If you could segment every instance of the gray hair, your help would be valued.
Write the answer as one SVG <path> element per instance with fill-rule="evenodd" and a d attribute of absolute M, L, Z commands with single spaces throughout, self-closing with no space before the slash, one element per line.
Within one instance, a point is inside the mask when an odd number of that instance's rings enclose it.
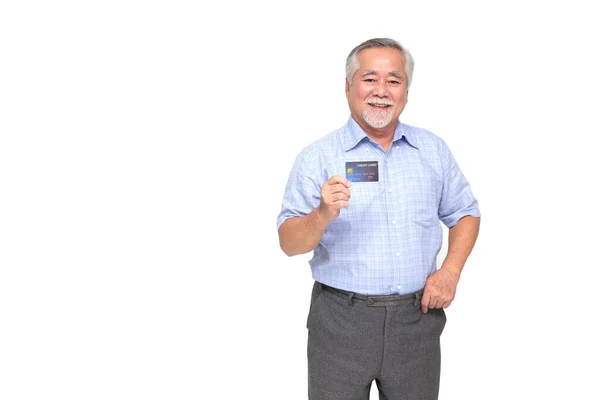
<path fill-rule="evenodd" d="M 398 42 L 392 39 L 386 38 L 374 38 L 366 41 L 357 46 L 351 51 L 346 60 L 346 78 L 349 84 L 352 85 L 352 79 L 354 75 L 359 68 L 358 54 L 362 51 L 369 48 L 392 48 L 398 50 L 403 54 L 405 61 L 405 71 L 407 82 L 407 88 L 409 88 L 411 84 L 414 67 L 414 60 L 409 51 Z"/>

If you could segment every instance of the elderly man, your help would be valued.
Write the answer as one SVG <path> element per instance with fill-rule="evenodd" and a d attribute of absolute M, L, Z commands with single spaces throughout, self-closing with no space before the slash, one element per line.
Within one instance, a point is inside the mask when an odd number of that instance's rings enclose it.
<path fill-rule="evenodd" d="M 453 302 L 460 275 L 478 235 L 480 214 L 477 201 L 445 142 L 429 131 L 400 123 L 399 118 L 407 102 L 414 64 L 411 54 L 393 39 L 371 39 L 354 48 L 347 57 L 345 89 L 351 115 L 346 125 L 304 148 L 297 158 L 285 190 L 282 208 L 277 221 L 281 249 L 289 256 L 315 251 L 310 263 L 315 281 L 308 319 L 308 358 L 309 400 L 368 400 L 372 381 L 376 382 L 382 400 L 437 399 L 439 390 L 440 360 L 440 337 L 446 322 L 444 310 Z M 435 261 L 443 240 L 440 220 L 449 228 L 448 252 L 439 270 Z"/>

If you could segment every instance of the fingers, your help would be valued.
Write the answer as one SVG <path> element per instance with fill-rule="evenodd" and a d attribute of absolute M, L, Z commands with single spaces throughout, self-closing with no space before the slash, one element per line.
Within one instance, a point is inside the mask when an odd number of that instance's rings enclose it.
<path fill-rule="evenodd" d="M 335 201 L 333 204 L 334 207 L 337 208 L 341 209 L 342 208 L 348 208 L 350 202 L 342 200 L 337 200 L 339 201 Z"/>
<path fill-rule="evenodd" d="M 328 181 L 326 183 L 330 185 L 340 184 L 346 187 L 346 188 L 350 188 L 351 186 L 351 182 L 345 178 L 341 176 L 336 175 L 331 177 L 330 177 Z"/>
<path fill-rule="evenodd" d="M 421 300 L 421 311 L 426 314 L 429 308 L 430 298 L 429 292 L 425 291 Z"/>
<path fill-rule="evenodd" d="M 341 184 L 335 184 L 333 185 L 329 185 L 329 189 L 331 194 L 335 196 L 336 195 L 338 195 L 338 200 L 342 199 L 347 200 L 350 196 L 351 195 L 350 190 L 343 185 Z M 345 195 L 343 196 L 339 196 L 340 194 Z"/>
<path fill-rule="evenodd" d="M 350 196 L 351 194 L 349 189 L 352 183 L 344 177 L 335 175 L 331 177 L 322 185 L 321 192 L 321 203 L 319 207 L 325 217 L 332 220 L 338 217 L 342 208 L 348 208 Z"/>
<path fill-rule="evenodd" d="M 325 186 L 322 191 L 322 202 L 329 206 L 333 206 L 345 208 L 348 204 L 350 198 L 350 194 L 347 189 L 334 192 L 332 192 Z"/>
<path fill-rule="evenodd" d="M 340 176 L 332 176 L 323 186 L 321 192 L 322 201 L 326 206 L 336 208 L 334 209 L 347 208 L 349 203 L 349 199 L 351 194 L 349 188 L 351 186 L 351 182 Z"/>
<path fill-rule="evenodd" d="M 349 189 L 351 186 L 351 182 L 344 178 L 340 176 L 333 176 L 326 182 L 325 186 L 329 188 L 329 193 L 332 194 L 333 201 L 337 201 L 341 200 L 347 202 L 351 194 Z"/>
<path fill-rule="evenodd" d="M 429 308 L 441 308 L 443 304 L 443 302 L 441 300 L 437 299 L 435 300 L 430 300 L 430 304 Z"/>
<path fill-rule="evenodd" d="M 456 292 L 456 286 L 459 279 L 445 271 L 447 270 L 439 269 L 427 278 L 422 299 L 421 300 L 421 309 L 425 314 L 430 309 L 437 309 L 449 307 L 453 300 Z"/>
<path fill-rule="evenodd" d="M 430 291 L 425 290 L 425 291 L 421 300 L 421 311 L 426 314 L 429 309 L 440 308 L 448 308 L 452 302 L 452 299 L 444 299 L 443 296 L 433 296 Z"/>

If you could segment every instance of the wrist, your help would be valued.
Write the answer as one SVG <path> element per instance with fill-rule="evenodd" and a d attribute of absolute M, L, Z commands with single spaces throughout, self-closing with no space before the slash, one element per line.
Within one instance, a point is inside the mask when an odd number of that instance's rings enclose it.
<path fill-rule="evenodd" d="M 328 207 L 327 207 L 322 204 L 321 204 L 314 210 L 316 215 L 315 215 L 318 221 L 319 225 L 323 225 L 325 229 L 329 224 L 332 221 L 338 216 L 336 215 L 331 215 L 331 213 Z"/>
<path fill-rule="evenodd" d="M 441 265 L 440 269 L 444 270 L 444 271 L 456 276 L 456 277 L 460 277 L 463 267 L 463 265 L 458 264 L 445 261 Z"/>

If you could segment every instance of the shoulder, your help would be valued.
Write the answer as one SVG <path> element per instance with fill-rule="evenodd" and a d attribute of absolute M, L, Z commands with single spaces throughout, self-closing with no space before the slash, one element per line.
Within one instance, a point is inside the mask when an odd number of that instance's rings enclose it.
<path fill-rule="evenodd" d="M 304 147 L 299 153 L 298 158 L 309 162 L 313 162 L 323 158 L 328 158 L 328 156 L 337 153 L 341 147 L 341 138 L 345 133 L 345 125 L 323 136 Z"/>
<path fill-rule="evenodd" d="M 402 130 L 406 137 L 409 143 L 426 153 L 444 154 L 449 151 L 447 143 L 443 138 L 432 132 L 426 129 L 405 124 L 402 124 Z"/>

